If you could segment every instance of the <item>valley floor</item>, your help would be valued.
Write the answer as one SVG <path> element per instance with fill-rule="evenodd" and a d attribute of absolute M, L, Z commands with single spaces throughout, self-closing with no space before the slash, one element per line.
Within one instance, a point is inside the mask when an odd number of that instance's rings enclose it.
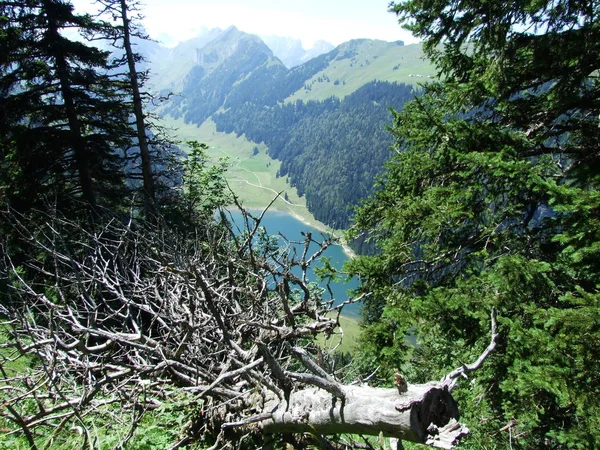
<path fill-rule="evenodd" d="M 194 140 L 209 145 L 209 156 L 215 160 L 226 157 L 229 161 L 229 167 L 226 176 L 230 187 L 247 209 L 262 210 L 272 202 L 271 209 L 287 212 L 308 225 L 326 233 L 341 237 L 341 230 L 334 230 L 314 218 L 307 208 L 305 198 L 298 196 L 296 190 L 289 183 L 287 178 L 276 176 L 281 163 L 269 157 L 266 147 L 262 144 L 257 144 L 246 139 L 244 135 L 237 137 L 233 134 L 222 133 L 217 131 L 214 122 L 208 120 L 200 126 L 193 124 L 187 124 L 181 119 L 174 119 L 168 115 L 161 120 L 161 125 L 166 128 L 184 150 L 188 149 L 186 142 Z M 349 257 L 353 257 L 354 253 L 350 247 L 342 243 L 344 250 Z"/>

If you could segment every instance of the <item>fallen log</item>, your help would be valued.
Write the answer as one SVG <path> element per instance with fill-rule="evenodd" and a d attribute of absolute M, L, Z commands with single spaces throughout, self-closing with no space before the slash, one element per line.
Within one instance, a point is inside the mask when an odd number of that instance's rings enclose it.
<path fill-rule="evenodd" d="M 347 385 L 341 387 L 345 398 L 340 398 L 321 388 L 310 387 L 292 392 L 287 403 L 274 396 L 264 404 L 263 413 L 270 413 L 271 417 L 258 423 L 263 433 L 313 433 L 319 435 L 329 435 L 345 433 L 371 435 L 378 435 L 425 444 L 441 448 L 452 448 L 461 436 L 468 434 L 468 428 L 458 422 L 459 412 L 456 403 L 447 388 L 439 383 L 409 385 L 407 392 L 399 393 L 397 389 Z"/>

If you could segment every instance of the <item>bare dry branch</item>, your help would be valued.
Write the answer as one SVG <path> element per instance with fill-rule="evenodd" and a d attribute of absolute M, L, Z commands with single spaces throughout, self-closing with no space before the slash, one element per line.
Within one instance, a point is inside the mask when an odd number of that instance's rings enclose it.
<path fill-rule="evenodd" d="M 121 442 L 130 440 L 143 413 L 184 392 L 199 410 L 192 424 L 173 449 L 199 439 L 218 449 L 234 436 L 313 431 L 323 435 L 340 432 L 377 433 L 425 442 L 430 419 L 441 428 L 457 413 L 446 390 L 452 381 L 410 387 L 406 397 L 399 397 L 399 392 L 341 384 L 311 357 L 317 334 L 332 334 L 339 321 L 326 315 L 352 301 L 333 307 L 309 283 L 306 271 L 332 241 L 325 239 L 311 255 L 312 234 L 306 233 L 299 256 L 287 244 L 276 245 L 260 236 L 260 220 L 243 211 L 247 227 L 235 234 L 231 223 L 208 223 L 188 236 L 154 225 L 150 227 L 129 218 L 123 223 L 113 218 L 91 230 L 59 217 L 47 217 L 47 221 L 33 223 L 15 214 L 5 212 L 3 218 L 13 224 L 24 246 L 40 257 L 17 261 L 4 244 L 0 249 L 0 275 L 10 281 L 2 302 L 3 356 L 13 351 L 14 357 L 0 359 L 0 401 L 7 405 L 6 416 L 16 425 L 34 448 L 36 443 L 35 427 L 52 427 L 57 433 L 70 425 L 81 428 L 86 443 L 91 442 L 86 425 L 86 416 L 118 403 L 128 414 L 130 425 Z M 18 373 L 8 370 L 15 358 L 31 358 L 31 371 Z M 368 428 L 360 424 L 374 414 L 368 407 L 376 410 L 382 422 Z M 482 364 L 478 362 L 449 374 L 448 381 Z M 410 414 L 418 414 L 422 421 L 411 421 Z M 406 409 L 394 407 L 411 401 Z"/>
<path fill-rule="evenodd" d="M 470 364 L 464 365 L 454 370 L 445 376 L 441 381 L 442 385 L 447 387 L 450 392 L 456 385 L 459 377 L 466 377 L 466 374 L 479 368 L 496 347 L 499 334 L 497 330 L 497 312 L 495 308 L 492 308 L 491 315 L 491 338 L 490 343 L 478 358 L 476 361 Z"/>

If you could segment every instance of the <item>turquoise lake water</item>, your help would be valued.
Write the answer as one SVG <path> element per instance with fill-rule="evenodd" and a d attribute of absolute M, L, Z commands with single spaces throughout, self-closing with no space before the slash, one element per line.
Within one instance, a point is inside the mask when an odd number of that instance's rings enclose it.
<path fill-rule="evenodd" d="M 286 238 L 278 237 L 280 245 L 287 245 L 286 239 L 291 242 L 302 242 L 304 238 L 301 233 L 311 232 L 314 240 L 320 241 L 322 234 L 319 230 L 304 223 L 288 213 L 279 211 L 267 211 L 261 223 L 269 235 L 282 235 Z M 335 306 L 347 300 L 349 297 L 348 291 L 357 288 L 358 282 L 354 279 L 347 282 L 340 282 L 332 283 L 331 287 L 334 294 Z M 348 260 L 348 257 L 340 245 L 332 245 L 326 249 L 322 256 L 330 258 L 332 264 L 337 270 L 341 270 L 344 262 Z M 344 306 L 343 315 L 355 318 L 359 317 L 360 304 L 353 304 Z M 238 211 L 231 211 L 230 213 L 234 223 L 238 225 L 242 223 L 242 214 Z M 293 244 L 299 258 L 302 254 L 303 244 Z M 313 270 L 309 269 L 308 274 L 309 281 L 318 282 Z M 310 249 L 314 251 L 318 248 L 315 243 Z M 327 291 L 324 299 L 329 299 Z M 319 260 L 316 260 L 316 266 L 319 266 Z M 341 275 L 342 281 L 346 277 Z"/>

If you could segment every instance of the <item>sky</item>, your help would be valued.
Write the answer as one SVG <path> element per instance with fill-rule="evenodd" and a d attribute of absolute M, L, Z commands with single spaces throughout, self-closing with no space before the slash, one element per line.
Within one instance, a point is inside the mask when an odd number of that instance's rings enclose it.
<path fill-rule="evenodd" d="M 169 46 L 173 46 L 180 42 L 198 35 L 202 27 L 225 29 L 232 25 L 245 32 L 265 36 L 274 35 L 301 39 L 305 49 L 311 48 L 316 40 L 324 40 L 336 45 L 351 39 L 362 38 L 380 39 L 390 41 L 403 40 L 407 45 L 418 41 L 398 25 L 396 15 L 387 11 L 390 0 L 140 0 L 145 18 L 142 22 L 150 36 Z M 88 12 L 93 0 L 72 0 L 77 10 Z"/>

